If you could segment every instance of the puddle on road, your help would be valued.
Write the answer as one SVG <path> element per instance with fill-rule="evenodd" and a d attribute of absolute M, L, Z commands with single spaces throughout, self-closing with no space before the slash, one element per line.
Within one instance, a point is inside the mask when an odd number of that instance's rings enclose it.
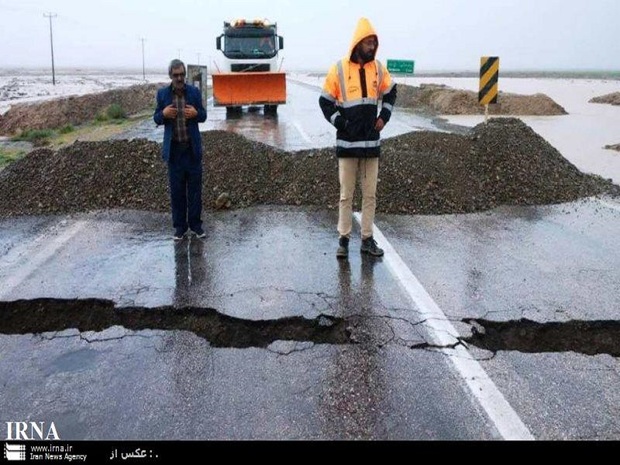
<path fill-rule="evenodd" d="M 352 344 L 345 320 L 324 315 L 311 320 L 300 317 L 293 317 L 276 320 L 244 320 L 220 314 L 215 309 L 160 307 L 155 308 L 133 307 L 117 308 L 112 301 L 97 299 L 71 300 L 52 299 L 37 299 L 8 302 L 0 302 L 0 334 L 35 334 L 75 329 L 81 332 L 93 331 L 99 332 L 114 326 L 121 326 L 130 330 L 182 330 L 189 331 L 207 340 L 213 347 L 226 348 L 247 348 L 252 347 L 265 348 L 275 341 L 284 340 L 322 344 Z"/>
<path fill-rule="evenodd" d="M 540 323 L 525 319 L 517 321 L 497 322 L 480 319 L 463 319 L 465 323 L 472 325 L 472 336 L 460 340 L 480 348 L 494 352 L 503 351 L 517 351 L 527 353 L 560 352 L 574 352 L 589 355 L 607 354 L 616 357 L 620 356 L 620 321 L 575 321 Z"/>

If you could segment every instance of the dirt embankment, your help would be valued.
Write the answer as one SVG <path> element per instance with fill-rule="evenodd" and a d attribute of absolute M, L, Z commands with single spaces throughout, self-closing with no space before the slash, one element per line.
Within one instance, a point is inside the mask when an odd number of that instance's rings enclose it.
<path fill-rule="evenodd" d="M 593 98 L 588 102 L 590 103 L 596 103 L 609 104 L 613 105 L 618 106 L 620 105 L 620 92 L 616 92 L 612 93 L 597 97 Z"/>
<path fill-rule="evenodd" d="M 28 104 L 18 104 L 14 106 L 4 115 L 0 117 L 0 135 L 12 135 L 24 130 L 47 129 L 58 129 L 70 124 L 76 126 L 92 120 L 99 114 L 104 112 L 111 104 L 118 104 L 129 115 L 137 113 L 154 105 L 156 92 L 163 84 L 146 84 L 111 90 L 99 93 L 80 96 L 75 96 Z"/>
<path fill-rule="evenodd" d="M 438 214 L 482 211 L 501 205 L 529 205 L 558 203 L 605 193 L 620 195 L 620 187 L 597 176 L 583 174 L 540 136 L 517 118 L 500 118 L 478 126 L 467 135 L 427 132 L 415 132 L 384 140 L 378 188 L 378 212 L 411 214 Z M 48 149 L 35 150 L 0 173 L 0 216 L 25 214 L 66 213 L 121 208 L 168 212 L 169 208 L 166 168 L 161 159 L 161 144 L 144 140 L 127 141 L 79 142 L 55 152 Z M 210 131 L 202 134 L 205 149 L 203 198 L 206 208 L 214 208 L 216 199 L 224 192 L 229 194 L 234 209 L 259 204 L 288 205 L 312 205 L 336 210 L 339 194 L 336 157 L 333 148 L 292 152 L 285 152 L 226 131 Z M 355 203 L 359 206 L 359 191 Z"/>
<path fill-rule="evenodd" d="M 484 107 L 478 103 L 478 93 L 471 91 L 454 89 L 444 85 L 432 84 L 423 84 L 419 87 L 410 86 L 399 84 L 398 89 L 397 105 L 401 107 L 410 108 L 433 115 L 467 115 L 484 114 Z M 489 114 L 496 115 L 533 116 L 556 115 L 567 115 L 565 109 L 544 94 L 526 95 L 520 95 L 500 92 L 498 96 L 498 104 L 489 104 Z"/>

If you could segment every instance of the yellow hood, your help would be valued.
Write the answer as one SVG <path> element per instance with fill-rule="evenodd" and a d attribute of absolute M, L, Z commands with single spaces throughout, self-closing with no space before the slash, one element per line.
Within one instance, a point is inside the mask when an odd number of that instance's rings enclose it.
<path fill-rule="evenodd" d="M 374 35 L 377 39 L 377 45 L 378 43 L 378 37 L 376 32 L 370 22 L 367 18 L 360 18 L 357 25 L 349 50 L 348 56 L 350 59 L 352 55 L 355 48 L 361 41 L 367 37 Z M 375 53 L 375 57 L 378 50 L 378 44 Z"/>

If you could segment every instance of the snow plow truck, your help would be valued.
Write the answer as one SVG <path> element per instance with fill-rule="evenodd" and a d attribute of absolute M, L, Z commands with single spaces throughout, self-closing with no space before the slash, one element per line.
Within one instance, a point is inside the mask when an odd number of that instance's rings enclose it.
<path fill-rule="evenodd" d="M 231 22 L 224 22 L 223 34 L 216 38 L 216 48 L 223 53 L 224 63 L 222 67 L 217 66 L 217 72 L 212 73 L 214 106 L 225 106 L 228 113 L 240 112 L 243 106 L 256 107 L 264 106 L 264 114 L 276 114 L 278 105 L 286 104 L 286 76 L 278 67 L 279 53 L 283 48 L 283 38 L 277 34 L 277 24 L 262 20 L 250 20 L 239 19 Z"/>

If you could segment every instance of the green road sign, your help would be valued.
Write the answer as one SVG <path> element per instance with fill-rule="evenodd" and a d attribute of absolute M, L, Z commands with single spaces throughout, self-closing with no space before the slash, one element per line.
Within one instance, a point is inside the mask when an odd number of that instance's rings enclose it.
<path fill-rule="evenodd" d="M 410 60 L 399 60 L 387 59 L 387 67 L 388 71 L 392 73 L 407 74 L 414 74 L 414 61 Z"/>

